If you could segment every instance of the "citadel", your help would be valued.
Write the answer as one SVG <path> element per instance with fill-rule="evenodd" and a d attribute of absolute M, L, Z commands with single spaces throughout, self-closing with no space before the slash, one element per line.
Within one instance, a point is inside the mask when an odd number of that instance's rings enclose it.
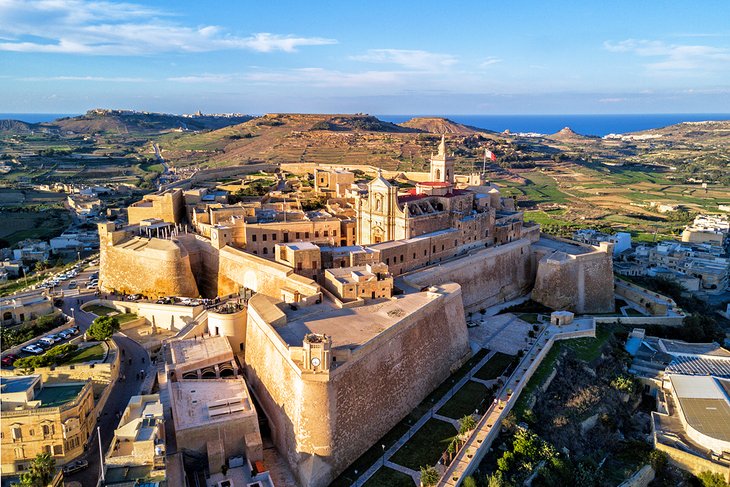
<path fill-rule="evenodd" d="M 537 224 L 525 222 L 513 199 L 501 196 L 498 186 L 485 182 L 480 174 L 455 175 L 455 164 L 443 137 L 427 173 L 384 175 L 381 170 L 325 166 L 282 166 L 264 196 L 229 203 L 227 195 L 213 188 L 169 187 L 128 207 L 128 225 L 121 227 L 112 222 L 99 224 L 101 291 L 139 295 L 152 300 L 138 309 L 156 307 L 154 300 L 171 296 L 235 304 L 235 308 L 210 308 L 194 316 L 155 315 L 153 326 L 184 332 L 185 342 L 201 333 L 226 338 L 234 357 L 197 368 L 216 367 L 215 380 L 223 381 L 220 364 L 241 373 L 258 415 L 266 418 L 272 442 L 302 486 L 326 486 L 473 355 L 468 323 L 471 314 L 527 296 L 551 309 L 583 314 L 614 311 L 613 244 L 601 241 L 598 246 L 545 237 Z M 232 428 L 224 440 L 205 439 L 200 450 L 210 458 L 231 449 L 260 460 L 261 456 L 250 435 L 259 433 L 254 425 L 244 431 Z M 186 381 L 202 381 L 204 376 L 181 360 L 161 378 L 177 391 L 186 391 Z M 303 203 L 314 198 L 323 204 L 309 211 Z M 292 188 L 291 179 L 313 183 Z"/>

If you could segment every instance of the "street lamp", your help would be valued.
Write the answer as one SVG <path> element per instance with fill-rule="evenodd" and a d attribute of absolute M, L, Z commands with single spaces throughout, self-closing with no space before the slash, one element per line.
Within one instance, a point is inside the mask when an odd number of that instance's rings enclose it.
<path fill-rule="evenodd" d="M 382 464 L 384 468 L 385 458 L 385 448 L 386 448 L 384 444 L 381 445 L 383 452 L 383 462 Z"/>
<path fill-rule="evenodd" d="M 74 321 L 75 323 L 75 317 L 74 308 L 70 308 L 70 310 L 72 314 L 72 318 Z"/>

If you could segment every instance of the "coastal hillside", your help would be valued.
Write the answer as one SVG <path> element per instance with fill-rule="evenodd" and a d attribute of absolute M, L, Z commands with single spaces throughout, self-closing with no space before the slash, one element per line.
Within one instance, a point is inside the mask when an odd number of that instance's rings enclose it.
<path fill-rule="evenodd" d="M 187 130 L 194 131 L 218 129 L 229 125 L 241 123 L 251 119 L 251 116 L 238 116 L 234 117 L 206 115 L 191 117 L 185 117 L 177 115 L 119 110 L 94 109 L 81 116 L 62 118 L 49 122 L 35 125 L 40 128 L 51 130 L 59 130 L 66 134 L 90 135 L 99 134 L 121 135 L 138 134 L 144 134 L 151 135 L 170 130 Z"/>
<path fill-rule="evenodd" d="M 165 159 L 179 166 L 193 165 L 216 166 L 264 162 L 275 163 L 298 162 L 332 164 L 370 164 L 388 169 L 409 170 L 424 170 L 431 153 L 436 150 L 442 132 L 428 132 L 422 128 L 397 125 L 366 115 L 268 114 L 237 125 L 205 133 L 195 134 L 168 134 L 159 140 Z M 486 133 L 478 133 L 463 126 L 461 132 L 447 132 L 447 141 L 464 165 L 480 159 L 484 146 L 496 145 L 496 137 Z M 441 118 L 443 126 L 454 123 Z"/>
<path fill-rule="evenodd" d="M 446 118 L 436 117 L 415 117 L 399 125 L 426 132 L 438 134 L 447 134 L 470 135 L 478 133 L 494 133 L 494 132 L 458 123 Z"/>

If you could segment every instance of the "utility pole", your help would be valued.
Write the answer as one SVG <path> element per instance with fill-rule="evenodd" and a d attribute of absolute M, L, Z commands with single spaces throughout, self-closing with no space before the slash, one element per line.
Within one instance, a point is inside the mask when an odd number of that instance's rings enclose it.
<path fill-rule="evenodd" d="M 97 431 L 99 448 L 100 458 L 100 464 L 101 472 L 100 474 L 102 482 L 106 481 L 105 480 L 104 471 L 104 460 L 102 448 L 102 444 L 101 437 L 100 428 L 101 427 L 97 426 Z"/>

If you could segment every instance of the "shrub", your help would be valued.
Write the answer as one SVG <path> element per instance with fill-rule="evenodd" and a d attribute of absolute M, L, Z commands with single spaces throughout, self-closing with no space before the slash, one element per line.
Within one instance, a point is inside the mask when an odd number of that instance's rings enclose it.
<path fill-rule="evenodd" d="M 87 334 L 90 338 L 101 341 L 108 340 L 114 333 L 120 329 L 120 326 L 117 318 L 112 316 L 100 316 L 95 319 L 87 331 Z"/>
<path fill-rule="evenodd" d="M 459 428 L 459 433 L 463 435 L 468 432 L 473 430 L 476 426 L 476 422 L 472 415 L 468 414 L 459 420 L 460 430 Z"/>
<path fill-rule="evenodd" d="M 714 473 L 709 471 L 703 471 L 697 476 L 701 483 L 703 487 L 727 487 L 728 483 L 724 480 L 723 476 L 718 473 Z"/>
<path fill-rule="evenodd" d="M 426 467 L 421 467 L 420 471 L 421 475 L 421 481 L 422 485 L 427 486 L 433 486 L 437 484 L 441 477 L 435 467 L 431 466 Z"/>

